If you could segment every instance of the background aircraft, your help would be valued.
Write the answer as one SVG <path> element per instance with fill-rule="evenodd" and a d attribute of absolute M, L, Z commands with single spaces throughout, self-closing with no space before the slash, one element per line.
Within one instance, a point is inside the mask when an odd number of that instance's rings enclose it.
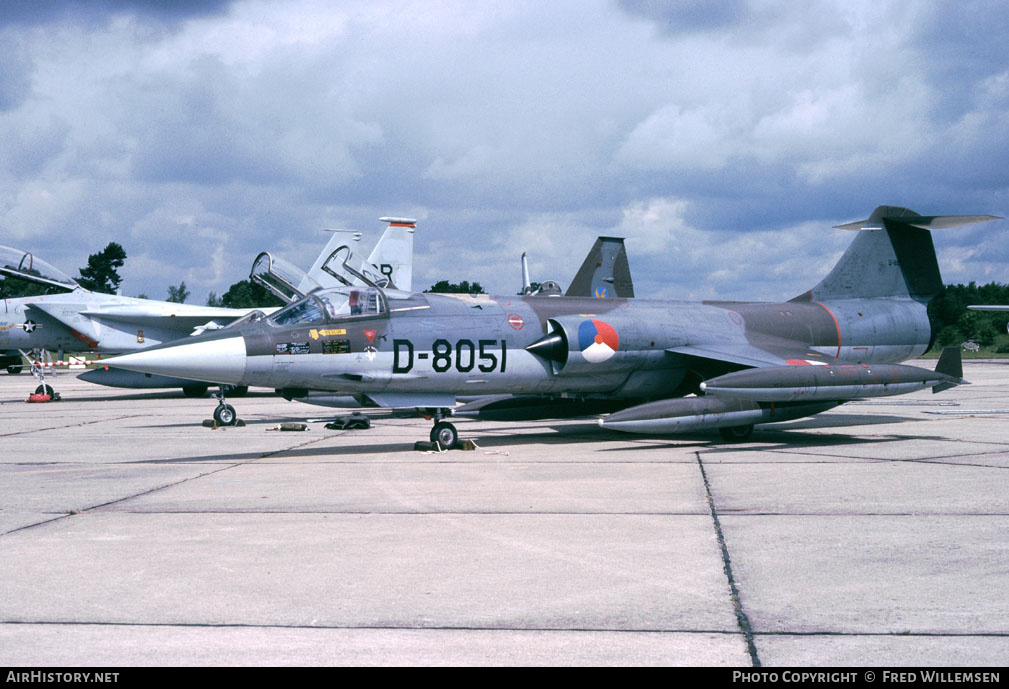
<path fill-rule="evenodd" d="M 89 291 L 58 269 L 26 252 L 9 247 L 0 246 L 0 274 L 50 288 L 60 293 L 5 299 L 0 317 L 0 347 L 9 373 L 20 373 L 21 356 L 31 350 L 60 352 L 85 350 L 90 352 L 115 353 L 132 351 L 185 337 L 196 330 L 217 328 L 243 317 L 251 310 L 200 306 L 105 294 Z"/>
<path fill-rule="evenodd" d="M 343 230 L 329 230 L 333 235 L 308 271 L 304 271 L 285 260 L 265 252 L 260 253 L 254 261 L 249 278 L 261 284 L 278 297 L 287 302 L 298 300 L 312 290 L 349 284 L 362 284 L 356 276 L 342 271 L 344 260 L 357 265 L 357 270 L 382 285 L 401 284 L 412 285 L 413 237 L 417 222 L 411 218 L 380 218 L 388 225 L 365 262 L 361 262 L 352 252 L 350 241 L 359 241 L 362 233 Z M 107 366 L 83 372 L 77 377 L 85 381 L 108 386 L 141 389 L 182 388 L 187 395 L 200 396 L 206 393 L 208 386 L 206 382 L 134 372 Z M 247 386 L 230 386 L 229 394 L 239 396 L 247 390 Z M 255 310 L 243 309 L 242 316 Z"/>
<path fill-rule="evenodd" d="M 521 258 L 522 272 L 523 295 L 560 296 L 559 295 L 604 298 L 634 298 L 633 283 L 631 276 L 623 238 L 602 236 L 597 238 L 569 286 L 567 292 L 563 292 L 560 284 L 552 280 L 544 281 L 535 291 L 530 281 L 527 255 L 524 251 Z"/>
<path fill-rule="evenodd" d="M 507 394 L 541 409 L 552 399 L 567 399 L 591 407 L 603 404 L 620 410 L 600 420 L 604 427 L 652 434 L 718 427 L 729 440 L 748 438 L 754 424 L 789 420 L 818 413 L 851 399 L 898 394 L 930 386 L 936 391 L 961 383 L 958 355 L 944 355 L 936 372 L 896 363 L 923 354 L 932 338 L 926 305 L 943 287 L 929 229 L 992 220 L 993 216 L 921 216 L 905 208 L 881 206 L 866 220 L 839 227 L 860 231 L 831 272 L 809 291 L 784 303 L 724 302 L 690 303 L 658 300 L 417 294 L 368 286 L 319 290 L 261 321 L 118 357 L 114 365 L 133 370 L 234 384 L 339 391 L 380 407 L 419 407 L 436 420 L 430 437 L 445 446 L 455 445 L 458 431 L 445 418 L 453 413 L 457 396 Z M 234 418 L 234 408 L 214 412 L 220 421 Z"/>

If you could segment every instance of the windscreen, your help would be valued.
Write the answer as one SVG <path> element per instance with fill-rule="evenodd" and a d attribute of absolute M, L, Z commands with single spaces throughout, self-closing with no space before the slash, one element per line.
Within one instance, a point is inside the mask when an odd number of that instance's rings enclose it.
<path fill-rule="evenodd" d="M 50 264 L 36 257 L 32 254 L 12 247 L 0 246 L 0 273 L 40 283 L 58 286 L 73 289 L 79 285 L 76 281 Z"/>
<path fill-rule="evenodd" d="M 270 321 L 278 326 L 305 325 L 326 321 L 335 321 L 357 317 L 374 317 L 385 313 L 384 301 L 378 289 L 370 287 L 341 287 L 324 290 L 319 290 L 271 316 Z"/>

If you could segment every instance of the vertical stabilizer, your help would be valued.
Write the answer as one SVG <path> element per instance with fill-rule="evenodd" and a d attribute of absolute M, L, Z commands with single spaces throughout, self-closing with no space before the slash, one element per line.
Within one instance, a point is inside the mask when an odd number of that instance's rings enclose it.
<path fill-rule="evenodd" d="M 930 229 L 950 227 L 997 219 L 993 216 L 982 215 L 968 216 L 922 216 L 908 209 L 894 206 L 878 206 L 867 220 L 840 225 L 840 229 L 857 230 L 858 234 L 830 273 L 813 289 L 792 301 L 885 297 L 907 297 L 922 302 L 928 302 L 943 291 L 943 285 L 931 236 Z"/>
<path fill-rule="evenodd" d="M 601 298 L 634 298 L 634 290 L 623 238 L 609 237 L 599 237 L 585 259 L 564 296 L 587 296 Z"/>

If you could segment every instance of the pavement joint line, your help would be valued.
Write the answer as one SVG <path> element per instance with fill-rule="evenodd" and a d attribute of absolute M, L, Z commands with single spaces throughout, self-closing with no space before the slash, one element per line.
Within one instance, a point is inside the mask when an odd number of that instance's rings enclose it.
<path fill-rule="evenodd" d="M 914 463 L 931 462 L 956 466 L 971 466 L 961 462 L 936 462 L 936 460 L 949 460 L 964 457 L 1009 456 L 1009 447 L 1004 450 L 995 450 L 988 452 L 979 452 L 915 458 L 900 459 L 880 457 L 854 457 L 846 455 L 821 453 L 822 454 L 813 454 L 809 456 L 849 460 L 845 462 L 829 462 L 832 463 L 849 463 L 854 464 L 875 462 Z M 765 450 L 772 453 L 795 454 L 808 454 L 806 453 L 791 453 L 786 450 Z M 796 464 L 803 463 L 827 463 L 826 459 L 820 461 L 812 460 L 801 462 L 792 462 Z M 741 462 L 736 463 L 754 464 L 758 463 L 777 464 L 781 462 Z M 980 464 L 976 466 L 991 466 Z"/>
<path fill-rule="evenodd" d="M 70 429 L 100 423 L 118 421 L 133 418 L 140 418 L 146 415 L 138 414 L 111 417 L 88 421 L 84 421 L 76 424 L 55 426 L 42 428 L 30 429 L 0 434 L 0 437 L 9 437 L 53 430 Z"/>
<path fill-rule="evenodd" d="M 702 512 L 580 512 L 558 511 L 436 511 L 405 510 L 401 511 L 349 510 L 315 510 L 235 508 L 228 510 L 221 509 L 201 510 L 196 509 L 184 510 L 148 509 L 124 510 L 120 512 L 136 515 L 166 515 L 217 514 L 221 515 L 254 514 L 270 515 L 283 514 L 312 515 L 354 515 L 430 517 L 448 516 L 452 517 L 475 516 L 567 516 L 602 517 L 624 516 L 633 517 L 702 517 L 706 515 Z M 800 516 L 831 516 L 814 513 Z M 988 514 L 964 516 L 993 516 Z M 779 516 L 775 513 L 761 516 Z M 897 516 L 923 516 L 910 514 Z M 895 516 L 886 514 L 878 516 Z"/>
<path fill-rule="evenodd" d="M 249 464 L 260 460 L 269 458 L 282 453 L 294 451 L 312 444 L 320 442 L 331 436 L 321 436 L 323 437 L 314 438 L 291 446 L 286 448 L 261 454 L 259 457 L 251 458 L 245 462 L 241 462 L 235 465 Z"/>
<path fill-rule="evenodd" d="M 743 631 L 748 651 L 753 667 L 762 667 L 755 644 L 753 632 L 748 617 L 743 609 L 738 590 L 733 577 L 729 555 L 706 473 L 704 467 L 700 451 L 694 451 L 704 484 L 707 501 L 721 552 L 723 563 L 723 569 L 728 581 L 733 606 L 739 627 Z"/>
<path fill-rule="evenodd" d="M 32 524 L 25 525 L 6 532 L 0 533 L 0 538 L 29 529 L 39 527 L 86 513 L 98 510 L 133 499 L 151 494 L 156 492 L 215 474 L 265 458 L 286 450 L 279 450 L 243 462 L 231 463 L 225 466 L 200 474 L 134 494 L 126 496 L 100 504 L 82 508 L 56 517 Z M 301 446 L 297 445 L 286 449 L 290 450 Z"/>
<path fill-rule="evenodd" d="M 336 630 L 359 631 L 462 631 L 485 632 L 509 631 L 528 632 L 545 632 L 653 634 L 696 634 L 738 636 L 738 631 L 721 629 L 696 629 L 684 628 L 648 629 L 565 627 L 448 626 L 384 625 L 326 625 L 225 622 L 191 622 L 88 621 L 66 620 L 0 620 L 0 625 L 23 626 L 86 626 L 119 627 L 239 629 L 292 629 L 330 631 Z M 884 637 L 949 638 L 1009 638 L 1009 632 L 961 632 L 905 631 L 896 632 L 823 630 L 825 631 L 779 631 L 755 632 L 755 636 L 792 637 Z"/>
<path fill-rule="evenodd" d="M 921 631 L 877 632 L 867 631 L 863 632 L 849 631 L 838 631 L 805 631 L 801 632 L 781 631 L 755 632 L 759 636 L 798 637 L 817 636 L 858 637 L 917 637 L 940 638 L 967 638 L 980 637 L 1003 638 L 1009 637 L 1009 631 L 1005 632 L 937 632 Z"/>
<path fill-rule="evenodd" d="M 118 621 L 0 620 L 1 625 L 136 627 L 167 628 L 205 628 L 218 629 L 237 628 L 321 630 L 374 631 L 440 631 L 455 632 L 459 631 L 480 632 L 560 632 L 598 634 L 694 634 L 738 636 L 738 631 L 721 629 L 683 629 L 679 628 L 657 629 L 653 628 L 641 629 L 594 627 L 545 627 L 438 625 L 427 626 L 415 625 L 327 625 L 252 623 L 220 623 L 134 622 Z"/>

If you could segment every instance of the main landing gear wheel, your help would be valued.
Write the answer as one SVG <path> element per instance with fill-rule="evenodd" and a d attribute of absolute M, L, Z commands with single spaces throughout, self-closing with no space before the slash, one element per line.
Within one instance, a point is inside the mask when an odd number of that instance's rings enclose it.
<path fill-rule="evenodd" d="M 244 397 L 248 392 L 249 386 L 240 385 L 236 386 L 228 385 L 224 387 L 227 392 L 228 396 L 239 397 Z"/>
<path fill-rule="evenodd" d="M 237 420 L 237 414 L 235 410 L 231 405 L 225 404 L 220 404 L 215 410 L 213 416 L 218 425 L 223 426 L 231 426 L 236 424 Z"/>
<path fill-rule="evenodd" d="M 434 426 L 430 434 L 430 438 L 431 442 L 437 442 L 444 449 L 453 449 L 458 443 L 458 432 L 454 425 L 448 422 L 438 421 Z"/>
<path fill-rule="evenodd" d="M 725 441 L 730 442 L 743 442 L 749 439 L 754 429 L 754 425 L 744 425 L 746 426 L 723 427 L 719 429 L 720 434 Z"/>
<path fill-rule="evenodd" d="M 14 365 L 10 365 L 6 367 L 7 373 L 11 375 L 17 375 L 21 373 L 23 366 L 20 364 L 16 364 Z"/>

